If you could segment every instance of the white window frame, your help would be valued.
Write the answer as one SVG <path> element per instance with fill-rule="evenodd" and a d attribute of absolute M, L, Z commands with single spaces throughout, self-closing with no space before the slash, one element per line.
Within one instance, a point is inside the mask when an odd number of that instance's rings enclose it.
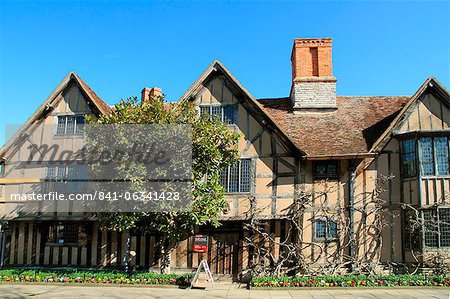
<path fill-rule="evenodd" d="M 213 114 L 212 113 L 212 109 L 217 107 L 221 108 L 221 112 L 220 119 L 221 122 L 225 122 L 225 107 L 229 107 L 231 106 L 235 107 L 234 114 L 234 122 L 230 124 L 226 123 L 229 125 L 237 125 L 238 123 L 238 110 L 239 108 L 237 103 L 232 103 L 228 104 L 200 104 L 198 110 L 199 117 L 202 117 L 201 110 L 203 108 L 208 108 L 210 117 L 209 119 L 212 119 Z"/>
<path fill-rule="evenodd" d="M 85 121 L 84 116 L 83 114 L 66 114 L 64 115 L 57 115 L 56 122 L 56 128 L 55 135 L 57 136 L 78 135 L 83 135 L 83 130 L 79 131 L 78 128 L 85 125 Z M 72 118 L 74 119 L 73 130 L 72 132 L 67 132 L 68 118 Z M 58 132 L 59 130 L 59 122 L 61 118 L 64 118 L 64 132 L 60 133 Z M 83 117 L 83 123 L 81 124 L 78 123 L 78 118 L 81 118 L 79 117 Z"/>
<path fill-rule="evenodd" d="M 237 171 L 237 181 L 235 182 L 237 185 L 237 191 L 228 191 L 230 190 L 231 180 L 230 181 L 231 175 L 231 166 L 228 166 L 226 170 L 226 175 L 227 179 L 226 182 L 227 186 L 223 186 L 225 190 L 225 193 L 230 194 L 241 194 L 250 193 L 252 180 L 252 175 L 251 177 L 252 169 L 252 159 L 250 158 L 240 158 L 238 162 L 237 163 L 238 166 Z M 243 160 L 247 160 L 249 164 L 248 173 L 248 190 L 242 190 L 242 184 L 241 180 L 242 170 L 242 162 Z M 236 165 L 232 166 L 235 167 Z"/>

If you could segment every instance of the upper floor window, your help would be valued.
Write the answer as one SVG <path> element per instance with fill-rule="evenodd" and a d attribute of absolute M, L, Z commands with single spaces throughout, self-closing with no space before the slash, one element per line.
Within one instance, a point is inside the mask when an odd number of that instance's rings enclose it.
<path fill-rule="evenodd" d="M 46 178 L 50 180 L 55 180 L 76 179 L 82 179 L 86 178 L 86 168 L 80 165 L 51 165 L 47 167 L 46 176 Z"/>
<path fill-rule="evenodd" d="M 417 163 L 416 156 L 416 146 L 415 139 L 406 139 L 401 142 L 401 150 L 402 176 L 405 178 L 415 177 L 417 175 L 416 168 Z"/>
<path fill-rule="evenodd" d="M 201 105 L 200 108 L 200 116 L 203 117 L 208 117 L 209 119 L 213 119 L 217 118 L 219 120 L 228 124 L 237 124 L 237 105 Z"/>
<path fill-rule="evenodd" d="M 220 177 L 220 183 L 225 189 L 226 193 L 231 193 L 250 192 L 250 171 L 251 159 L 240 159 L 235 165 L 222 170 Z"/>
<path fill-rule="evenodd" d="M 441 175 L 449 175 L 449 144 L 448 137 L 423 137 L 419 139 L 420 147 L 420 151 L 421 171 L 422 175 L 426 176 Z"/>
<path fill-rule="evenodd" d="M 84 116 L 80 115 L 72 115 L 68 116 L 58 116 L 58 121 L 56 134 L 59 135 L 83 134 L 83 128 L 85 123 Z"/>
<path fill-rule="evenodd" d="M 338 179 L 339 175 L 339 165 L 338 161 L 332 160 L 328 160 L 330 161 L 314 161 L 314 166 L 313 164 L 314 169 L 313 173 L 314 175 L 314 179 Z"/>
<path fill-rule="evenodd" d="M 315 220 L 315 238 L 321 240 L 332 240 L 337 239 L 338 235 L 337 229 L 337 225 L 336 221 L 333 220 L 328 218 L 322 218 Z"/>

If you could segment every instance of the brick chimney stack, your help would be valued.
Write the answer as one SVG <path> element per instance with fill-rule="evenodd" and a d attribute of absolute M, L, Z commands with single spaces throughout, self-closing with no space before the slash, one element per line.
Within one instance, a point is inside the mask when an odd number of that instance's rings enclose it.
<path fill-rule="evenodd" d="M 141 96 L 141 101 L 144 102 L 149 100 L 153 97 L 162 96 L 162 89 L 157 87 L 150 88 L 146 87 L 142 89 Z"/>
<path fill-rule="evenodd" d="M 292 68 L 292 84 L 290 97 L 293 105 L 294 113 L 309 112 L 320 112 L 333 111 L 336 107 L 336 79 L 332 73 L 332 38 L 326 38 L 321 39 L 315 38 L 296 38 L 294 42 L 291 58 Z"/>

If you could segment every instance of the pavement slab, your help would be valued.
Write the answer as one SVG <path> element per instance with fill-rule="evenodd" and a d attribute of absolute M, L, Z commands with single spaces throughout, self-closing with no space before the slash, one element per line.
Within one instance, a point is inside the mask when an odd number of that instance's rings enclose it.
<path fill-rule="evenodd" d="M 377 289 L 373 288 L 361 289 L 258 289 L 248 290 L 237 284 L 218 284 L 206 290 L 159 287 L 150 286 L 146 287 L 124 286 L 101 286 L 91 285 L 87 286 L 65 285 L 25 284 L 11 284 L 5 283 L 0 285 L 0 298 L 44 298 L 52 299 L 99 298 L 124 298 L 171 299 L 218 299 L 222 298 L 233 299 L 327 299 L 353 299 L 357 298 L 384 299 L 388 298 L 429 299 L 450 299 L 450 288 L 387 288 Z"/>

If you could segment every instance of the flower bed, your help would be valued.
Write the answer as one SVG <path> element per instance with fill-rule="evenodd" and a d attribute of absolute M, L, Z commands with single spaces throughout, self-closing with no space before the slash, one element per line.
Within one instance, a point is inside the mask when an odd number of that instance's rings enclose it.
<path fill-rule="evenodd" d="M 270 277 L 266 276 L 260 277 L 256 277 L 252 279 L 251 285 L 255 287 L 384 287 L 407 286 L 441 286 L 450 287 L 450 276 L 425 275 L 421 274 L 417 274 L 415 275 L 399 275 L 377 276 L 376 277 L 363 275 L 326 276 L 320 277 Z"/>
<path fill-rule="evenodd" d="M 0 282 L 33 282 L 56 283 L 77 283 L 100 284 L 139 284 L 178 285 L 188 285 L 191 274 L 162 274 L 151 272 L 136 272 L 130 275 L 119 271 L 95 271 L 65 270 L 35 270 L 13 269 L 7 269 L 5 270 L 0 270 Z"/>

